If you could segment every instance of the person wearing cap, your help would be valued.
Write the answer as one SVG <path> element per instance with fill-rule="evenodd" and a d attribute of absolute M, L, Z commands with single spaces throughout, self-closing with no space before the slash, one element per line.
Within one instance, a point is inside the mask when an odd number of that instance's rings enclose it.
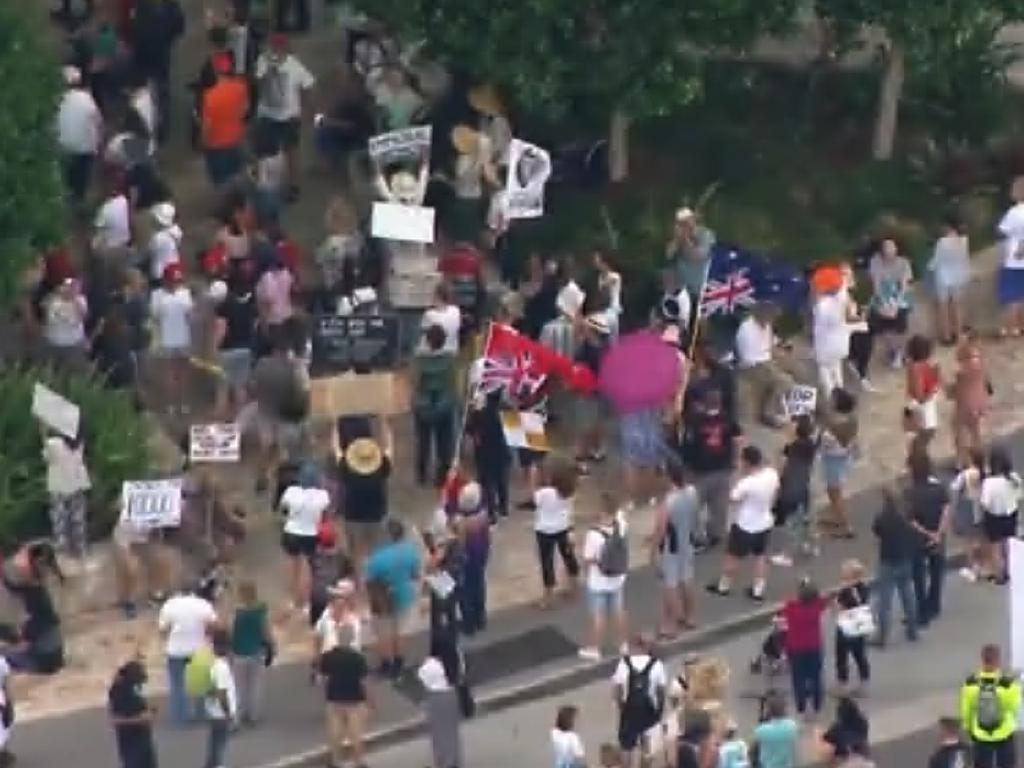
<path fill-rule="evenodd" d="M 696 212 L 686 206 L 675 211 L 673 235 L 666 247 L 666 259 L 673 268 L 678 278 L 680 286 L 685 288 L 691 297 L 702 295 L 710 261 L 711 250 L 715 243 L 715 235 L 710 229 L 700 223 Z"/>
<path fill-rule="evenodd" d="M 287 163 L 288 194 L 291 199 L 297 198 L 299 189 L 297 181 L 299 157 L 298 152 L 304 103 L 316 80 L 302 62 L 288 50 L 288 38 L 280 32 L 271 36 L 269 49 L 261 53 L 256 63 L 255 74 L 258 83 L 257 130 L 273 147 L 284 150 Z"/>
<path fill-rule="evenodd" d="M 172 202 L 160 202 L 150 208 L 150 214 L 155 225 L 154 231 L 149 240 L 146 249 L 146 254 L 150 267 L 150 276 L 152 281 L 156 283 L 163 279 L 166 267 L 173 263 L 180 263 L 180 250 L 184 232 L 176 222 L 176 208 Z"/>
<path fill-rule="evenodd" d="M 84 87 L 81 70 L 67 65 L 62 72 L 66 88 L 59 102 L 56 121 L 57 142 L 63 158 L 64 180 L 74 205 L 80 205 L 84 202 L 89 186 L 95 159 L 101 149 L 103 134 L 103 117 L 90 91 Z"/>
<path fill-rule="evenodd" d="M 190 289 L 184 282 L 184 274 L 181 264 L 176 261 L 164 266 L 162 284 L 151 294 L 149 311 L 154 327 L 153 343 L 150 352 L 159 370 L 165 374 L 159 376 L 160 385 L 165 388 L 162 402 L 171 403 L 171 411 L 185 410 L 183 386 L 187 375 L 188 358 L 191 350 L 192 341 L 191 326 L 194 303 Z"/>
<path fill-rule="evenodd" d="M 359 437 L 351 441 L 339 455 L 338 473 L 342 488 L 342 513 L 344 517 L 349 553 L 357 570 L 361 569 L 364 560 L 381 541 L 383 532 L 383 522 L 388 512 L 387 484 L 392 470 L 393 436 L 385 417 L 379 417 L 380 442 L 369 436 Z"/>
<path fill-rule="evenodd" d="M 748 317 L 741 322 L 735 336 L 736 359 L 741 396 L 739 400 L 741 422 L 757 421 L 776 428 L 782 425 L 782 397 L 793 385 L 792 378 L 777 366 L 773 355 L 778 344 L 772 325 L 778 309 L 768 302 L 759 302 Z"/>
<path fill-rule="evenodd" d="M 249 107 L 248 87 L 245 80 L 235 74 L 234 62 L 228 52 L 217 52 L 212 60 L 215 77 L 215 83 L 201 94 L 200 120 L 202 144 L 208 177 L 215 188 L 220 188 L 239 173 L 243 166 L 243 148 L 246 137 L 246 118 Z"/>

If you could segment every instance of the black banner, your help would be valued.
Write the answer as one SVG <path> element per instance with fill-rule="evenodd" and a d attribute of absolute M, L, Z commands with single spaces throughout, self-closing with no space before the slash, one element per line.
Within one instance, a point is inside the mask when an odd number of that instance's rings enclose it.
<path fill-rule="evenodd" d="M 388 315 L 358 315 L 346 316 L 322 315 L 315 318 L 312 340 L 312 376 L 334 374 L 352 370 L 356 372 L 366 372 L 392 369 L 398 365 L 398 322 L 396 317 Z"/>

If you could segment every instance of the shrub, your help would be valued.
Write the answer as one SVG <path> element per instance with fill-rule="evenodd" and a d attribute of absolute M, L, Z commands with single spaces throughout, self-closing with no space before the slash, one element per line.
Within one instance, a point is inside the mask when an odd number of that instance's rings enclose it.
<path fill-rule="evenodd" d="M 46 471 L 41 452 L 42 428 L 30 412 L 34 382 L 39 381 L 78 405 L 81 410 L 80 430 L 93 487 L 90 497 L 90 532 L 97 536 L 109 532 L 117 518 L 117 500 L 124 480 L 145 478 L 150 468 L 146 423 L 135 408 L 130 395 L 106 388 L 101 380 L 92 375 L 74 374 L 36 366 L 12 367 L 0 371 L 0 545 L 7 546 L 27 536 L 48 532 Z"/>

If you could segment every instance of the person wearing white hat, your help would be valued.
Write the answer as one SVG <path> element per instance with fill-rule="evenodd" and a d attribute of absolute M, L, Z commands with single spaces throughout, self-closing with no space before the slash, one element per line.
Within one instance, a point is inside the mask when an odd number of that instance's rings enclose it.
<path fill-rule="evenodd" d="M 95 159 L 101 148 L 103 129 L 103 117 L 90 91 L 83 86 L 81 71 L 77 67 L 67 66 L 62 71 L 66 89 L 59 103 L 56 120 L 57 140 L 63 157 L 64 179 L 74 204 L 79 205 L 84 201 L 89 185 Z"/>
<path fill-rule="evenodd" d="M 167 267 L 171 264 L 180 262 L 180 248 L 183 236 L 183 232 L 176 222 L 176 208 L 171 202 L 160 202 L 150 208 L 150 213 L 157 227 L 149 240 L 147 248 L 147 255 L 149 260 L 151 281 L 157 282 L 161 280 Z"/>
<path fill-rule="evenodd" d="M 673 235 L 666 247 L 666 259 L 677 275 L 680 286 L 686 289 L 691 297 L 701 296 L 707 275 L 711 250 L 715 243 L 715 235 L 710 229 L 700 223 L 697 213 L 686 206 L 677 210 L 674 217 Z"/>

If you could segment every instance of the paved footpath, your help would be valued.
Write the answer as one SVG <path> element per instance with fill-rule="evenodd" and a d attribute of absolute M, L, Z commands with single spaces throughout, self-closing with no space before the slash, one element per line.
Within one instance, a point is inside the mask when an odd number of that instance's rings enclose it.
<path fill-rule="evenodd" d="M 482 702 L 493 701 L 494 710 L 577 687 L 607 675 L 606 666 L 581 664 L 574 655 L 586 618 L 581 600 L 544 614 L 530 608 L 513 608 L 496 612 L 487 631 L 468 645 L 475 674 L 481 679 L 476 695 Z M 231 764 L 240 768 L 256 768 L 316 749 L 323 743 L 320 696 L 310 685 L 306 664 L 281 665 L 270 670 L 265 722 L 260 728 L 240 733 L 233 743 Z M 112 765 L 113 745 L 103 711 L 94 707 L 62 716 L 25 722 L 16 731 L 14 746 L 20 758 L 19 764 L 44 768 L 61 765 Z M 879 505 L 877 489 L 859 494 L 851 501 L 861 532 L 855 541 L 830 543 L 826 556 L 799 570 L 775 569 L 770 580 L 769 599 L 778 600 L 793 588 L 798 573 L 809 572 L 824 586 L 836 582 L 839 562 L 854 555 L 873 564 L 875 545 L 866 525 Z M 699 618 L 703 627 L 670 650 L 717 644 L 746 630 L 771 610 L 738 596 L 717 600 L 701 594 Z M 203 732 L 159 727 L 160 764 L 166 768 L 190 768 L 201 763 Z M 413 699 L 390 685 L 377 685 L 379 705 L 372 727 L 385 731 L 401 728 L 420 717 Z M 648 566 L 632 573 L 627 584 L 627 604 L 635 627 L 651 627 L 656 616 L 656 592 L 653 571 Z M 973 619 L 973 601 L 953 598 L 950 602 L 951 616 L 962 629 L 974 633 L 972 643 L 982 640 L 972 628 L 986 625 Z M 718 556 L 710 555 L 698 559 L 698 585 L 702 586 L 717 574 Z M 423 637 L 415 638 L 412 659 L 423 656 Z M 915 668 L 927 680 L 934 659 Z M 1024 441 L 1013 440 L 1019 459 L 1024 457 Z M 750 641 L 737 645 L 749 655 Z M 959 676 L 961 663 L 952 670 Z"/>

